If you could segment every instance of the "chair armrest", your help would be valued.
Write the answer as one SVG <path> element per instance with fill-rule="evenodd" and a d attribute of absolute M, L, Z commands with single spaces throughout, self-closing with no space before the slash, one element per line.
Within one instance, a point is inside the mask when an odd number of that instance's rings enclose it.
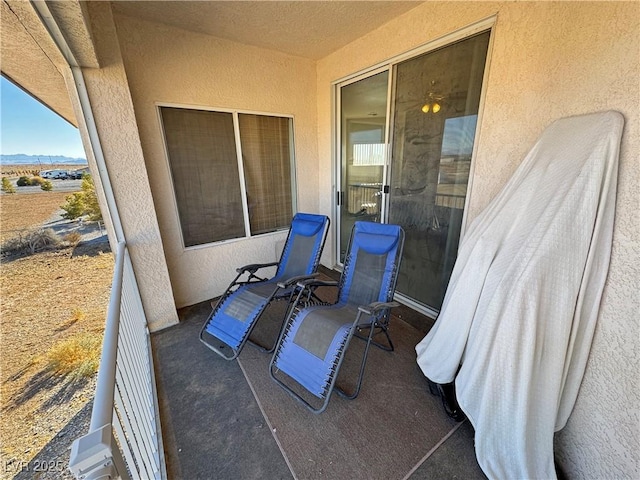
<path fill-rule="evenodd" d="M 333 287 L 339 286 L 337 281 L 329 281 L 310 279 L 312 280 L 302 281 L 297 283 L 297 286 L 301 288 L 326 286 Z"/>
<path fill-rule="evenodd" d="M 257 264 L 251 264 L 240 267 L 236 269 L 236 272 L 239 273 L 248 272 L 253 274 L 254 273 L 259 269 L 278 265 L 278 262 L 271 262 L 273 263 Z"/>
<path fill-rule="evenodd" d="M 305 275 L 295 276 L 288 279 L 284 281 L 278 282 L 277 284 L 279 288 L 287 288 L 293 285 L 298 284 L 301 282 L 305 282 L 313 279 L 319 275 L 319 273 L 315 273 L 310 275 Z"/>
<path fill-rule="evenodd" d="M 359 306 L 358 309 L 361 312 L 368 315 L 372 315 L 378 312 L 383 309 L 396 307 L 400 305 L 398 302 L 393 301 L 391 302 L 372 302 L 371 304 L 364 306 Z"/>

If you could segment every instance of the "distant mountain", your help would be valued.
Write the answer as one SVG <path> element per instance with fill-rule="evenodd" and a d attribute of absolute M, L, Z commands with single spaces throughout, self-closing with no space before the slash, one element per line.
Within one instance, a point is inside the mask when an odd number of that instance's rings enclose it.
<path fill-rule="evenodd" d="M 10 155 L 0 154 L 0 165 L 40 165 L 43 167 L 55 165 L 87 165 L 87 160 L 84 158 L 74 158 L 58 155 L 37 155 L 15 154 Z"/>

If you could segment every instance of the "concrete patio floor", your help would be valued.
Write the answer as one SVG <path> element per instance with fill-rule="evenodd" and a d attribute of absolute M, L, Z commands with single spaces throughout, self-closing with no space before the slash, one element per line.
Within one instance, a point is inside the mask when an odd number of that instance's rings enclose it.
<path fill-rule="evenodd" d="M 316 416 L 307 411 L 292 411 L 300 407 L 289 397 L 283 397 L 275 407 L 302 420 L 299 424 L 311 423 L 313 431 L 297 431 L 293 446 L 284 436 L 281 426 L 273 427 L 274 420 L 264 413 L 269 410 L 261 402 L 270 401 L 256 394 L 260 389 L 250 383 L 244 367 L 255 357 L 266 354 L 247 346 L 240 356 L 240 361 L 224 361 L 198 341 L 199 331 L 211 309 L 209 301 L 179 310 L 180 324 L 152 335 L 153 347 L 168 475 L 170 479 L 194 479 L 223 478 L 227 479 L 344 478 L 339 472 L 350 471 L 349 477 L 353 479 L 353 465 L 350 470 L 334 465 L 324 458 L 306 458 L 304 445 L 324 441 L 320 438 L 334 414 L 342 408 L 362 408 L 370 399 L 364 392 L 369 387 L 369 393 L 375 393 L 375 389 L 367 384 L 360 397 L 350 402 L 333 397 L 326 413 Z M 432 478 L 485 478 L 475 459 L 473 430 L 468 421 L 457 423 L 448 418 L 426 389 L 426 382 L 416 373 L 416 389 L 431 406 L 429 423 L 443 425 L 437 438 L 431 438 L 415 461 L 393 472 L 392 478 L 417 480 Z M 406 307 L 394 309 L 395 321 L 405 322 L 426 332 L 434 322 Z M 383 446 L 376 446 L 380 464 L 385 464 L 389 451 Z M 389 434 L 397 439 L 401 450 L 407 432 L 397 431 Z M 353 441 L 375 444 L 379 439 L 366 439 L 367 429 Z M 375 478 L 377 474 L 363 471 L 361 478 Z M 388 473 L 380 471 L 379 478 L 390 478 Z M 308 463 L 318 468 L 306 468 Z M 354 462 L 357 456 L 354 449 Z"/>

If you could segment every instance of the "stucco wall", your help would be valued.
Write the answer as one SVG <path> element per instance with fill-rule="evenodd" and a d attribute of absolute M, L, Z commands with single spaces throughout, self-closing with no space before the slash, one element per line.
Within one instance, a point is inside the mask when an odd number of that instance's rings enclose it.
<path fill-rule="evenodd" d="M 170 294 L 157 295 L 157 291 L 170 292 L 170 284 L 159 231 L 146 174 L 130 96 L 127 87 L 127 82 L 108 3 L 93 2 L 89 11 L 96 49 L 102 65 L 100 69 L 84 68 L 83 72 L 111 184 L 114 194 L 150 329 L 156 330 L 178 322 L 177 314 Z M 86 128 L 82 121 L 83 138 L 86 142 Z"/>
<path fill-rule="evenodd" d="M 160 226 L 176 304 L 180 308 L 220 295 L 235 275 L 235 268 L 243 264 L 276 261 L 276 250 L 286 236 L 286 232 L 186 250 L 182 246 L 179 223 L 157 111 L 156 103 L 164 103 L 230 109 L 237 109 L 294 116 L 295 153 L 297 172 L 298 211 L 318 212 L 318 175 L 316 123 L 316 69 L 313 61 L 236 43 L 126 16 L 116 16 L 118 33 L 139 129 L 148 174 Z"/>
<path fill-rule="evenodd" d="M 608 109 L 618 110 L 625 116 L 626 122 L 621 154 L 615 230 L 610 270 L 589 362 L 577 404 L 568 424 L 556 438 L 556 452 L 561 468 L 572 478 L 636 478 L 640 477 L 639 356 L 640 331 L 638 325 L 639 299 L 636 286 L 640 283 L 638 233 L 639 136 L 639 58 L 640 3 L 632 2 L 464 2 L 427 2 L 318 62 L 318 147 L 320 167 L 320 211 L 331 213 L 332 166 L 331 161 L 331 82 L 381 62 L 490 16 L 497 14 L 482 118 L 469 209 L 469 220 L 474 218 L 506 182 L 540 133 L 554 118 Z"/>

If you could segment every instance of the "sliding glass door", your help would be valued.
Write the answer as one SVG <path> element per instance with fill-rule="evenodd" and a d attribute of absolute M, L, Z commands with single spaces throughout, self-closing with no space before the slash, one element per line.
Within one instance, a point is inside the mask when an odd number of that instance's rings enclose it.
<path fill-rule="evenodd" d="M 388 84 L 389 74 L 387 70 L 343 86 L 340 90 L 340 131 L 341 147 L 340 152 L 341 160 L 339 204 L 339 250 L 340 254 L 339 263 L 343 263 L 349 240 L 351 230 L 356 220 L 381 221 L 382 191 L 386 153 L 387 112 Z"/>
<path fill-rule="evenodd" d="M 390 64 L 391 76 L 385 71 L 339 88 L 341 160 L 340 191 L 340 262 L 342 261 L 351 225 L 359 218 L 402 225 L 406 233 L 405 249 L 396 290 L 407 299 L 436 313 L 440 309 L 456 257 L 463 219 L 489 36 L 489 32 L 485 32 L 401 62 Z"/>
<path fill-rule="evenodd" d="M 406 234 L 404 256 L 398 282 L 398 291 L 412 299 L 435 310 L 440 309 L 457 254 L 466 197 L 489 34 L 487 32 L 398 64 L 395 70 L 392 159 L 388 222 L 402 225 Z"/>

